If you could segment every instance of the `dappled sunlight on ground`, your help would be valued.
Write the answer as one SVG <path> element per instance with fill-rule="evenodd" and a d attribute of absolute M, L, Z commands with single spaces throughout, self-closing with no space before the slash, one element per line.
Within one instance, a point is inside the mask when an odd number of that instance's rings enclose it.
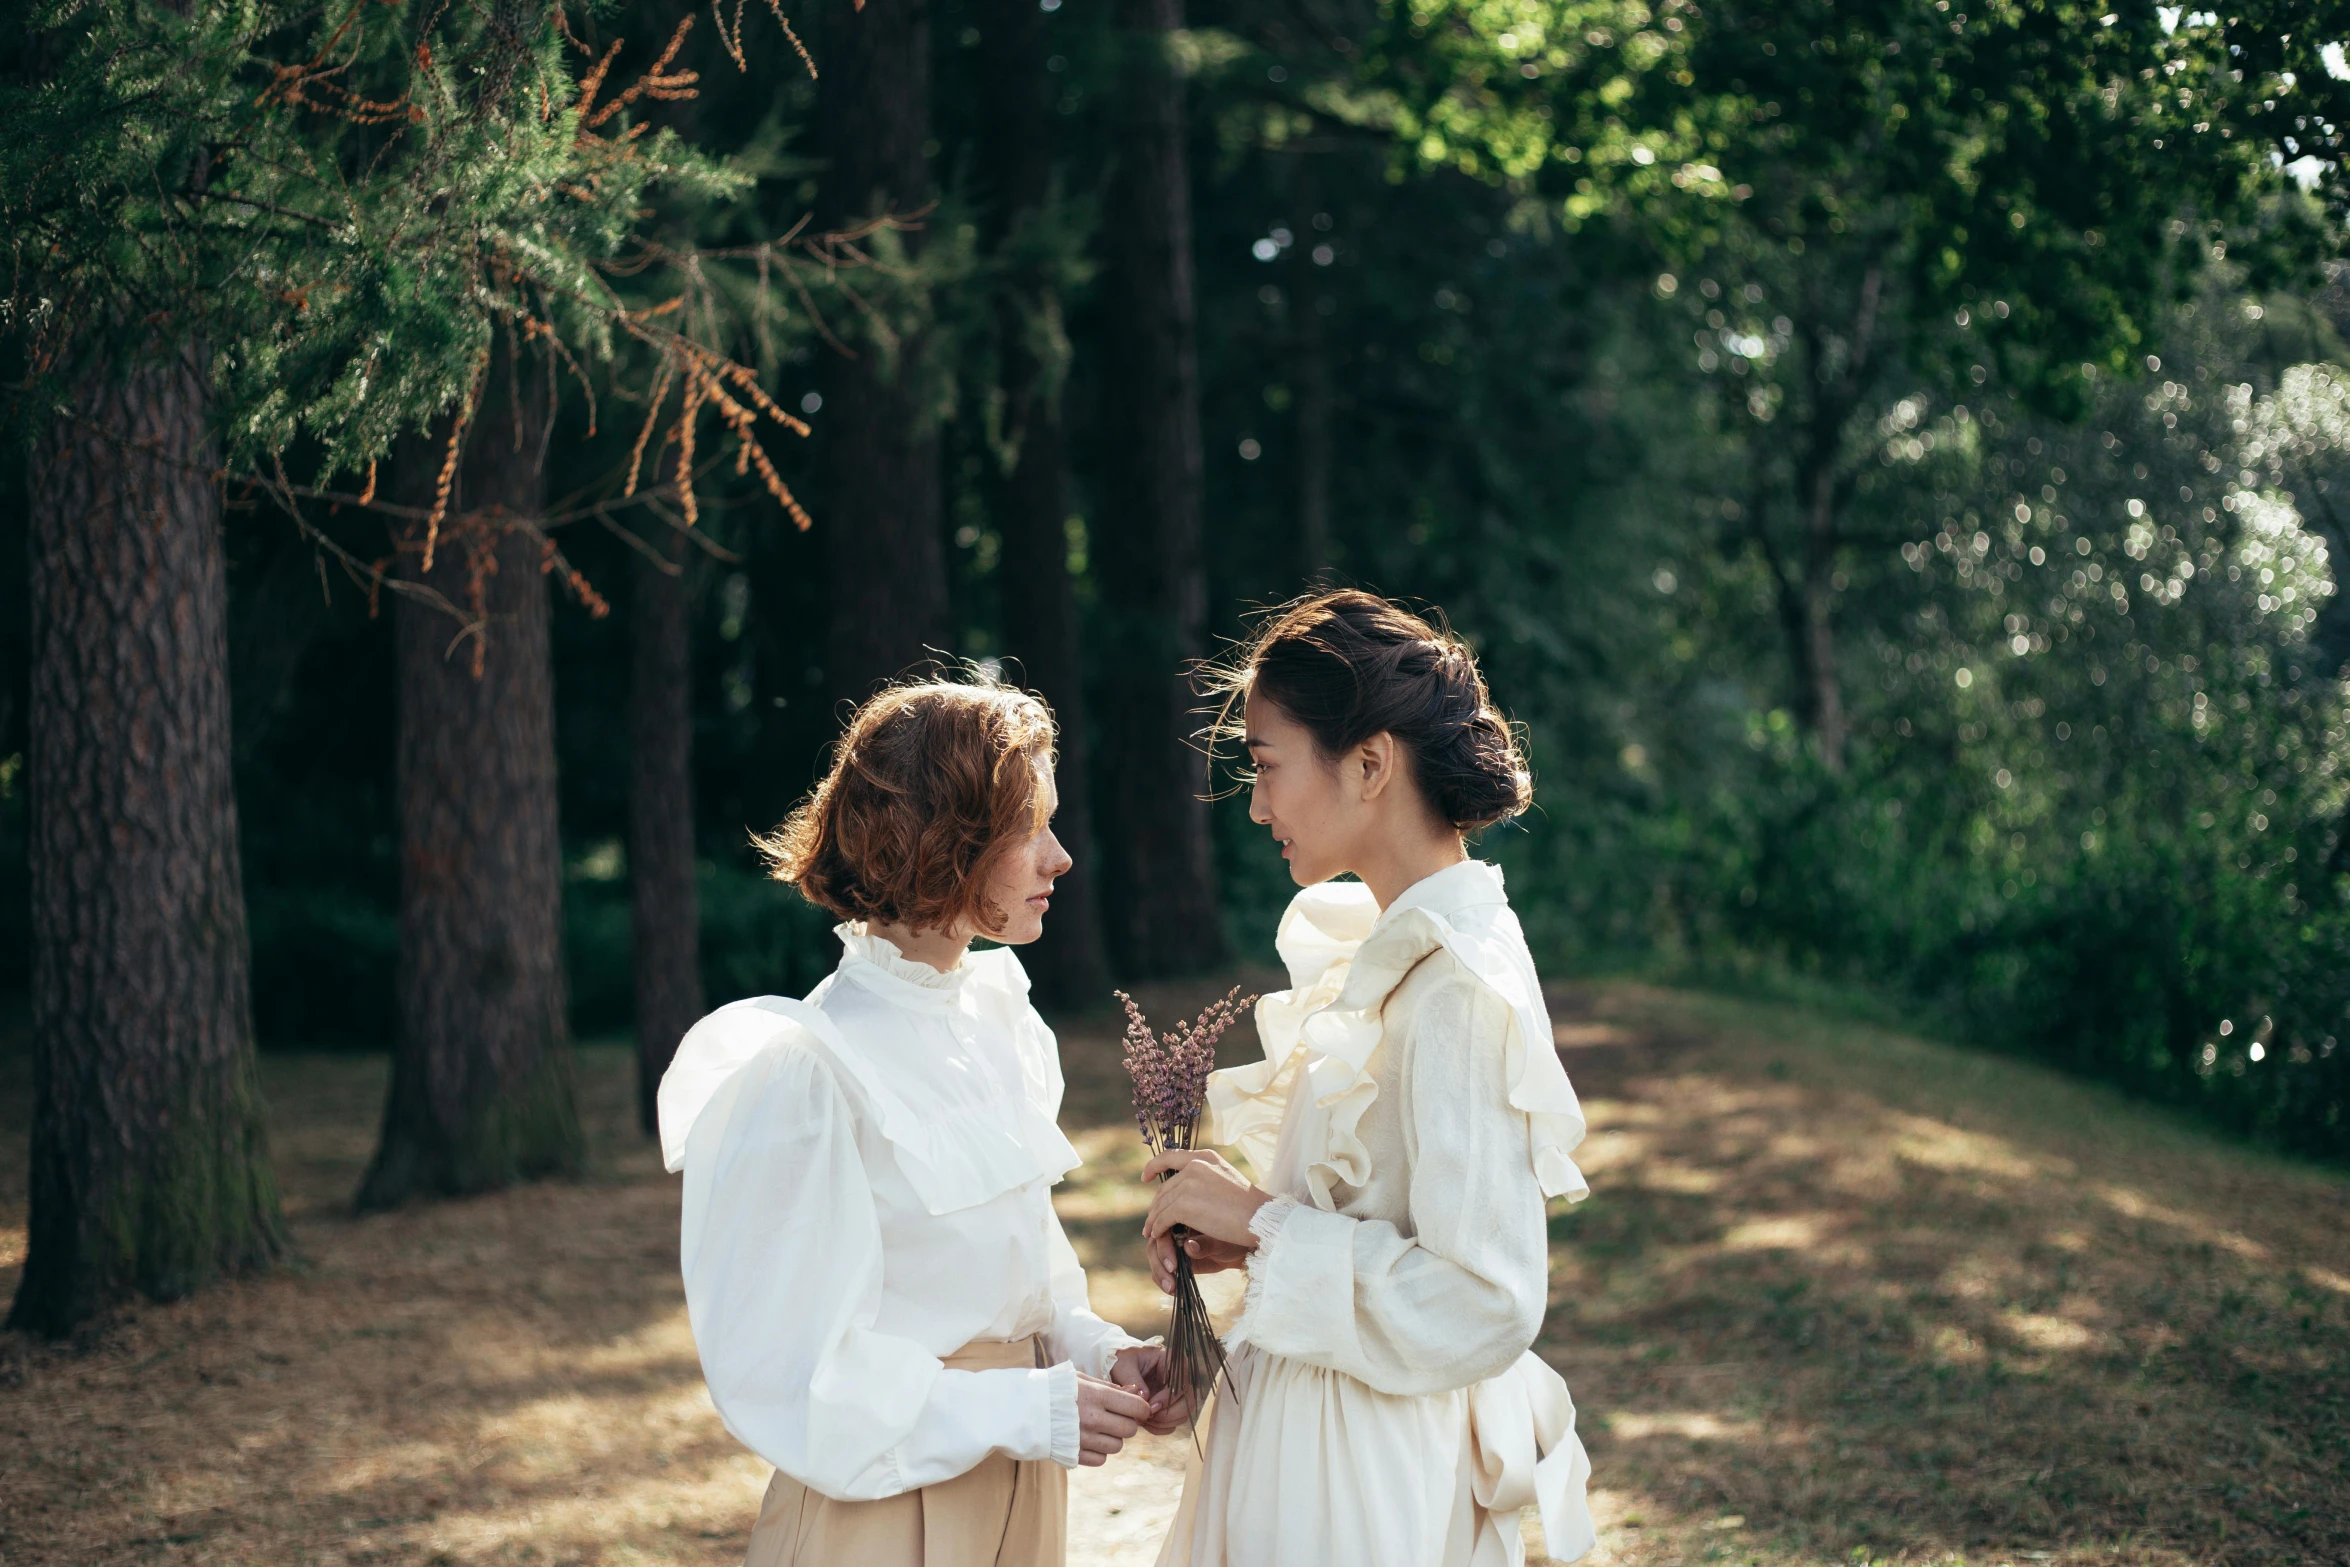
<path fill-rule="evenodd" d="M 1602 1564 L 1905 1562 L 2151 1564 L 2345 1561 L 2350 1532 L 2350 1184 L 2220 1142 L 2111 1095 L 2003 1062 L 1786 1010 L 1611 985 L 1557 997 L 1562 1050 L 1591 1116 L 1589 1202 L 1554 1208 L 1553 1302 L 1542 1349 L 1569 1377 L 1593 1457 Z M 0 1339 L 0 1562 L 33 1564 L 737 1564 L 768 1472 L 720 1428 L 700 1380 L 675 1274 L 675 1185 L 634 1130 L 626 1054 L 590 1048 L 582 1060 L 596 1170 L 590 1179 L 358 1220 L 346 1213 L 380 1111 L 381 1063 L 343 1056 L 267 1060 L 276 1150 L 301 1258 L 283 1273 L 124 1313 L 68 1347 Z M 1063 1027 L 1072 1133 L 1089 1165 L 1059 1198 L 1104 1313 L 1148 1333 L 1164 1319 L 1135 1238 L 1148 1199 L 1109 1022 Z M 1148 1567 L 1174 1506 L 1188 1441 L 1145 1440 L 1072 1484 L 1072 1567 Z M 12 1288 L 23 1239 L 23 1075 L 0 1061 L 0 1288 Z M 1145 991 L 1153 1017 L 1197 1009 L 1213 988 Z M 1205 1281 L 1220 1313 L 1236 1308 L 1241 1274 Z"/>
<path fill-rule="evenodd" d="M 1620 1047 L 1565 1049 L 1594 1126 L 1585 1161 L 1595 1196 L 1554 1216 L 1554 1291 L 1545 1349 L 1569 1378 L 1614 1524 L 1602 1541 L 1615 1562 L 1841 1562 L 1857 1551 L 1904 1561 L 2153 1563 L 2350 1561 L 2350 1302 L 2314 1278 L 2350 1267 L 2350 1186 L 2337 1176 L 2252 1153 L 2112 1094 L 2025 1067 L 1797 1012 L 1617 986 L 1562 997 L 1559 1016 L 1619 1031 Z"/>
<path fill-rule="evenodd" d="M 289 1271 L 126 1314 L 70 1347 L 7 1343 L 5 1439 L 25 1459 L 0 1480 L 0 1557 L 12 1563 L 736 1562 L 767 1471 L 721 1431 L 702 1386 L 675 1278 L 675 1192 L 630 1129 L 626 1056 L 609 1050 L 586 1052 L 591 1127 L 604 1162 L 591 1179 L 358 1220 L 343 1209 L 367 1152 L 382 1064 L 342 1057 L 267 1061 L 279 1156 L 300 1255 Z"/>

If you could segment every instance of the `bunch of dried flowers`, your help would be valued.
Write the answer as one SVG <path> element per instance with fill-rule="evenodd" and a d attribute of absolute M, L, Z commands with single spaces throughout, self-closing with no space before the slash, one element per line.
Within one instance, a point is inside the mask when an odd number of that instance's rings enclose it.
<path fill-rule="evenodd" d="M 1123 991 L 1114 992 L 1130 1019 L 1124 1035 L 1124 1064 L 1134 1086 L 1135 1115 L 1150 1154 L 1196 1148 L 1200 1122 L 1205 1110 L 1205 1082 L 1214 1065 L 1217 1041 L 1255 997 L 1242 998 L 1237 986 L 1189 1023 L 1154 1033 L 1134 999 Z M 1188 1232 L 1180 1226 L 1174 1230 L 1176 1283 L 1166 1341 L 1169 1385 L 1187 1392 L 1194 1421 L 1223 1374 L 1226 1359 L 1183 1245 Z"/>

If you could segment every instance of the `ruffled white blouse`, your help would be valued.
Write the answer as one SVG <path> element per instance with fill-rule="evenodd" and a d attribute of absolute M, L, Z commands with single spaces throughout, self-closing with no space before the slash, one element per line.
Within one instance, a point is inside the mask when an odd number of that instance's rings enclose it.
<path fill-rule="evenodd" d="M 947 973 L 904 958 L 889 941 L 843 924 L 841 964 L 803 1000 L 761 996 L 722 1006 L 688 1031 L 658 1093 L 665 1164 L 685 1174 L 680 1253 L 691 1326 L 714 1404 L 731 1434 L 792 1478 L 838 1501 L 887 1497 L 956 1477 L 994 1453 L 1076 1464 L 1076 1373 L 1104 1376 L 1114 1355 L 1137 1340 L 1087 1310 L 1084 1274 L 1050 1203 L 1050 1187 L 1082 1161 L 1056 1125 L 1063 1085 L 1054 1035 L 1029 1003 L 1027 977 L 1009 949 L 972 953 Z M 946 1370 L 941 1359 L 974 1339 L 1015 1340 L 1043 1336 L 1051 1364 L 1040 1369 Z"/>
<path fill-rule="evenodd" d="M 1160 1563 L 1166 1567 L 1505 1567 L 1522 1561 L 1518 1510 L 1538 1505 L 1552 1557 L 1573 1561 L 1594 1543 L 1584 1493 L 1589 1472 L 1564 1381 L 1531 1350 L 1548 1300 L 1545 1199 L 1587 1192 L 1572 1156 L 1584 1119 L 1557 1055 L 1537 976 L 1496 868 L 1470 860 L 1423 879 L 1382 912 L 1361 884 L 1322 884 L 1297 895 L 1277 937 L 1294 986 L 1259 1003 L 1264 1061 L 1210 1076 L 1208 1140 L 1240 1149 L 1276 1200 L 1258 1212 L 1244 1310 L 1231 1335 L 1231 1391 L 1220 1398 Z"/>

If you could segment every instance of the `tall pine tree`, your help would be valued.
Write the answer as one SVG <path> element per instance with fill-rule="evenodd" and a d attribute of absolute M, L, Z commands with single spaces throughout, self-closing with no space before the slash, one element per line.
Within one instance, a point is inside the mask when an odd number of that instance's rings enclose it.
<path fill-rule="evenodd" d="M 952 651 L 943 544 L 938 441 L 933 413 L 923 402 L 925 343 L 919 320 L 901 319 L 855 334 L 850 351 L 824 355 L 818 463 L 827 522 L 820 535 L 829 605 L 824 671 L 827 687 L 838 697 L 858 699 L 932 650 Z M 817 205 L 818 226 L 841 233 L 879 219 L 897 218 L 913 226 L 875 236 L 896 242 L 907 259 L 919 258 L 926 238 L 920 223 L 932 200 L 928 164 L 930 66 L 927 0 L 828 0 L 822 37 L 823 71 L 818 83 L 818 147 L 826 162 Z"/>
<path fill-rule="evenodd" d="M 980 167 L 987 172 L 987 227 L 996 262 L 995 355 L 1002 399 L 991 501 L 1002 545 L 998 577 L 1004 647 L 1025 682 L 1047 699 L 1059 719 L 1057 831 L 1075 860 L 1056 888 L 1055 913 L 1038 943 L 1022 955 L 1042 1000 L 1067 1007 L 1099 1004 L 1110 992 L 1093 837 L 1092 738 L 1083 689 L 1078 601 L 1069 566 L 1068 432 L 1061 396 L 1069 358 L 1061 287 L 1072 242 L 1066 205 L 1057 195 L 1044 15 L 1033 0 L 984 0 L 977 12 L 980 34 Z"/>
<path fill-rule="evenodd" d="M 1127 68 L 1105 215 L 1104 430 L 1113 459 L 1102 477 L 1101 520 L 1091 539 L 1101 603 L 1101 791 L 1098 815 L 1112 961 L 1122 974 L 1136 977 L 1197 971 L 1225 954 L 1206 805 L 1207 759 L 1186 743 L 1197 722 L 1188 665 L 1203 653 L 1206 610 L 1200 539 L 1202 470 L 1185 90 L 1172 53 L 1184 21 L 1180 0 L 1121 0 L 1120 19 Z"/>
<path fill-rule="evenodd" d="M 448 614 L 420 595 L 401 595 L 397 609 L 397 794 L 401 841 L 400 926 L 394 1061 L 380 1144 L 357 1196 L 361 1209 L 392 1207 L 414 1196 L 466 1194 L 579 1168 L 584 1150 L 574 1094 L 563 953 L 548 588 L 540 530 L 547 417 L 544 358 L 531 354 L 523 367 L 495 362 L 479 418 L 450 435 L 404 441 L 395 472 L 395 496 L 429 515 L 448 472 L 445 519 L 407 527 L 398 543 L 406 580 L 460 604 L 479 586 L 478 624 L 453 638 Z"/>
<path fill-rule="evenodd" d="M 252 1035 L 245 912 L 230 769 L 225 570 L 221 546 L 221 497 L 202 349 L 184 343 L 88 364 L 34 445 L 30 476 L 32 647 L 29 780 L 35 1096 L 29 1253 L 8 1326 L 58 1336 L 130 1292 L 175 1299 L 219 1274 L 268 1264 L 285 1239 L 265 1136 Z"/>

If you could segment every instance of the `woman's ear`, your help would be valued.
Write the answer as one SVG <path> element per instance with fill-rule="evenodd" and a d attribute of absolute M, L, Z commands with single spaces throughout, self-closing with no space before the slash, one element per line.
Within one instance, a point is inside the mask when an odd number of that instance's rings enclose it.
<path fill-rule="evenodd" d="M 1368 738 L 1357 747 L 1353 761 L 1361 791 L 1361 798 L 1366 802 L 1375 801 L 1387 790 L 1394 778 L 1398 761 L 1397 744 L 1393 734 L 1383 731 Z"/>

